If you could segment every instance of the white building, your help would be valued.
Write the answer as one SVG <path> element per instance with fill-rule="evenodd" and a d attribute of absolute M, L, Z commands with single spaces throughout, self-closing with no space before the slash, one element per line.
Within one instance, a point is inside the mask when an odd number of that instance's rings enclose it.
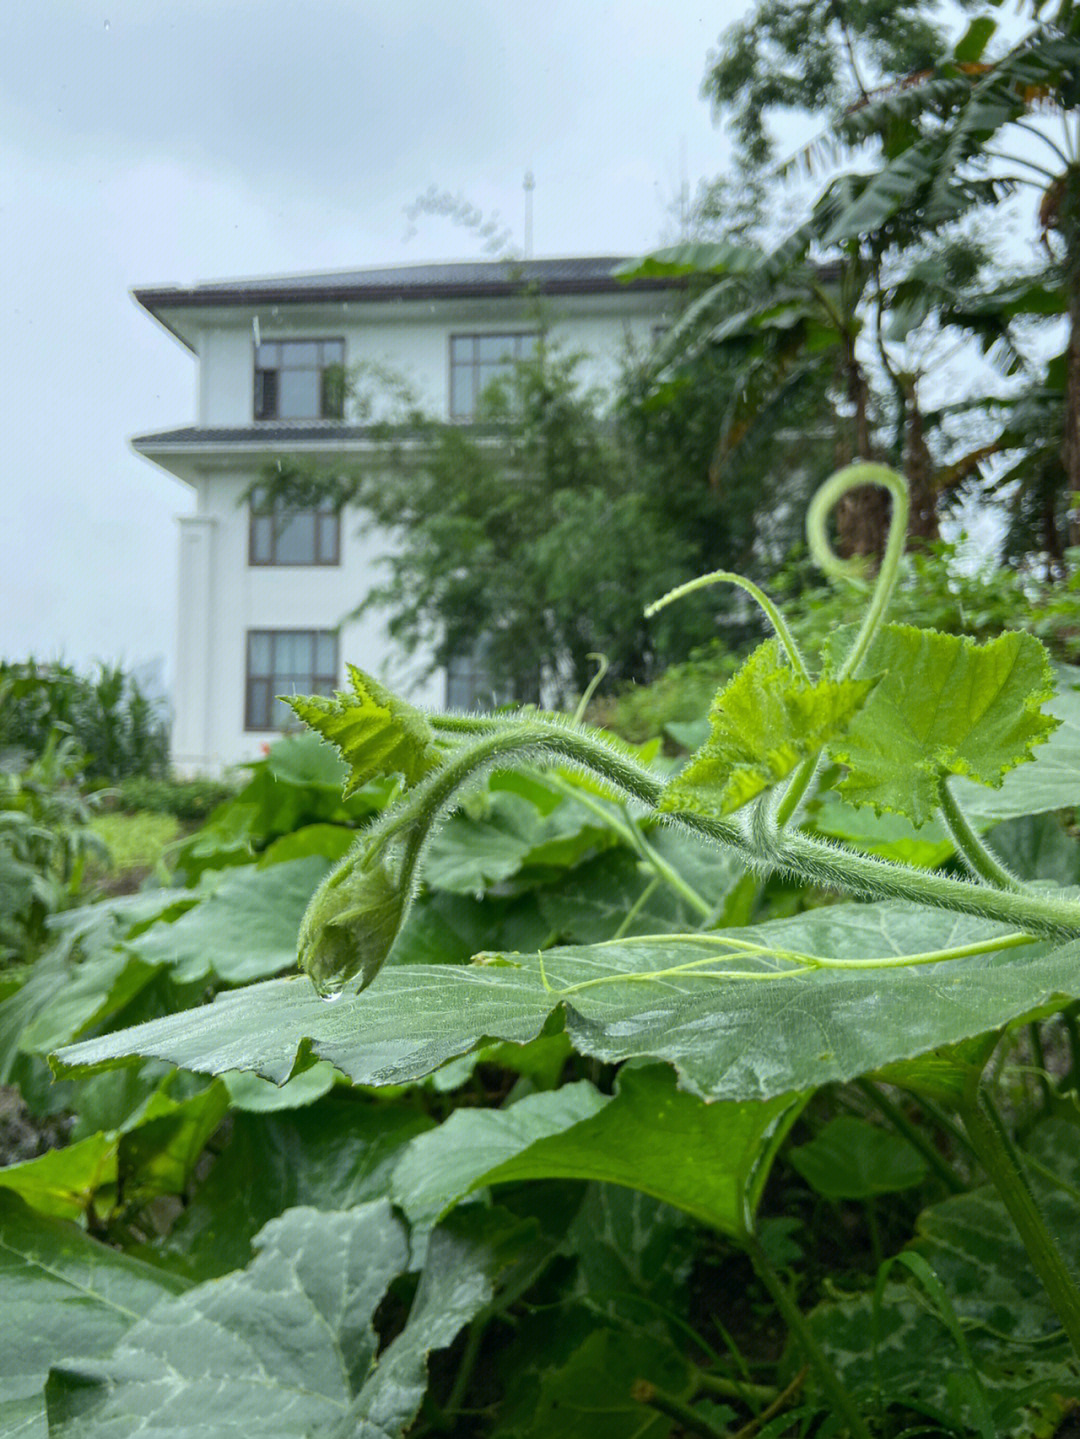
<path fill-rule="evenodd" d="M 619 282 L 613 275 L 617 257 L 430 265 L 136 290 L 133 297 L 199 362 L 196 424 L 134 439 L 137 452 L 193 487 L 197 512 L 180 520 L 180 607 L 174 693 L 173 762 L 179 773 L 217 773 L 230 764 L 250 759 L 293 717 L 274 697 L 282 693 L 329 692 L 341 686 L 347 660 L 422 704 L 437 707 L 447 702 L 447 675 L 431 669 L 431 655 L 400 653 L 374 617 L 350 621 L 389 542 L 361 526 L 360 515 L 307 512 L 280 521 L 253 511 L 243 496 L 275 457 L 302 455 L 319 461 L 373 453 L 371 429 L 349 415 L 341 378 L 367 362 L 385 366 L 406 379 L 428 413 L 468 424 L 482 388 L 530 350 L 541 322 L 552 343 L 586 357 L 580 374 L 586 383 L 610 386 L 629 347 L 642 353 L 670 318 L 671 282 Z"/>

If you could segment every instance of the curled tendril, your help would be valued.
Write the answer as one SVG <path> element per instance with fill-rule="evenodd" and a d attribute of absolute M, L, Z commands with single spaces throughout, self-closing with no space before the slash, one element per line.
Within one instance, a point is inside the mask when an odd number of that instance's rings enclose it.
<path fill-rule="evenodd" d="M 853 489 L 866 485 L 877 485 L 888 490 L 894 500 L 884 555 L 863 621 L 855 640 L 837 674 L 838 679 L 854 677 L 883 621 L 899 575 L 899 568 L 905 546 L 910 505 L 908 485 L 904 477 L 889 467 L 869 462 L 857 462 L 838 471 L 818 489 L 808 509 L 806 525 L 808 544 L 812 558 L 830 579 L 861 579 L 861 567 L 857 561 L 844 560 L 834 552 L 828 538 L 826 523 L 829 514 L 842 497 Z"/>
<path fill-rule="evenodd" d="M 721 583 L 729 583 L 747 592 L 763 611 L 773 628 L 795 672 L 804 680 L 809 680 L 809 674 L 796 641 L 778 607 L 755 583 L 736 573 L 722 570 L 717 570 L 676 587 L 648 606 L 644 612 L 646 618 L 650 618 L 667 605 L 702 588 Z"/>

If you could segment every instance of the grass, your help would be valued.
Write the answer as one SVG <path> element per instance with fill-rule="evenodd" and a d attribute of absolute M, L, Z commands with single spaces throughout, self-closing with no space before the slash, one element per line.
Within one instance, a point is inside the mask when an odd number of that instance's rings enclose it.
<path fill-rule="evenodd" d="M 108 848 L 111 864 L 93 863 L 90 878 L 104 880 L 111 891 L 120 883 L 130 883 L 134 888 L 151 873 L 158 873 L 165 878 L 164 853 L 186 831 L 174 815 L 145 812 L 131 814 L 114 812 L 95 816 L 90 827 Z"/>

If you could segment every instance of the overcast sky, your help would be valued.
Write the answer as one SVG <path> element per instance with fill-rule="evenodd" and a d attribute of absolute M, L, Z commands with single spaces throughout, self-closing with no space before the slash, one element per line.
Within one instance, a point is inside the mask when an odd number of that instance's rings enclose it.
<path fill-rule="evenodd" d="M 193 508 L 188 488 L 133 453 L 129 437 L 194 421 L 196 362 L 130 300 L 132 287 L 484 256 L 478 237 L 440 217 L 420 216 L 411 235 L 406 211 L 430 186 L 460 194 L 523 240 L 524 172 L 535 173 L 533 254 L 641 253 L 675 237 L 673 213 L 684 175 L 691 187 L 727 168 L 731 148 L 699 95 L 710 49 L 753 0 L 470 0 L 153 0 L 0 0 L 0 644 L 0 657 L 141 663 L 163 656 L 171 672 L 176 630 L 177 516 Z M 806 131 L 796 120 L 784 128 L 793 148 Z"/>
<path fill-rule="evenodd" d="M 192 508 L 187 488 L 130 451 L 131 435 L 194 421 L 195 361 L 133 305 L 133 286 L 483 256 L 475 236 L 441 218 L 421 217 L 411 238 L 405 209 L 431 185 L 461 193 L 522 237 L 524 172 L 534 170 L 534 254 L 638 253 L 668 237 L 684 164 L 691 182 L 723 169 L 729 150 L 698 93 L 709 49 L 750 1 L 550 0 L 541 6 L 524 0 L 307 0 L 304 6 L 272 0 L 38 0 L 0 6 L 0 264 L 3 276 L 0 360 L 0 656 L 138 662 L 174 653 L 177 515 Z"/>

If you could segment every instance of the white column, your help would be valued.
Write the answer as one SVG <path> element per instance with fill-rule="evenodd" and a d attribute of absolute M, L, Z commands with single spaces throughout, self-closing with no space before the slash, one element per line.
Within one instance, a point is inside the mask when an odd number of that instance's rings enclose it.
<path fill-rule="evenodd" d="M 220 761 L 212 752 L 210 716 L 213 631 L 212 626 L 216 519 L 207 514 L 180 517 L 179 611 L 172 750 L 172 765 L 181 776 L 217 773 Z"/>

